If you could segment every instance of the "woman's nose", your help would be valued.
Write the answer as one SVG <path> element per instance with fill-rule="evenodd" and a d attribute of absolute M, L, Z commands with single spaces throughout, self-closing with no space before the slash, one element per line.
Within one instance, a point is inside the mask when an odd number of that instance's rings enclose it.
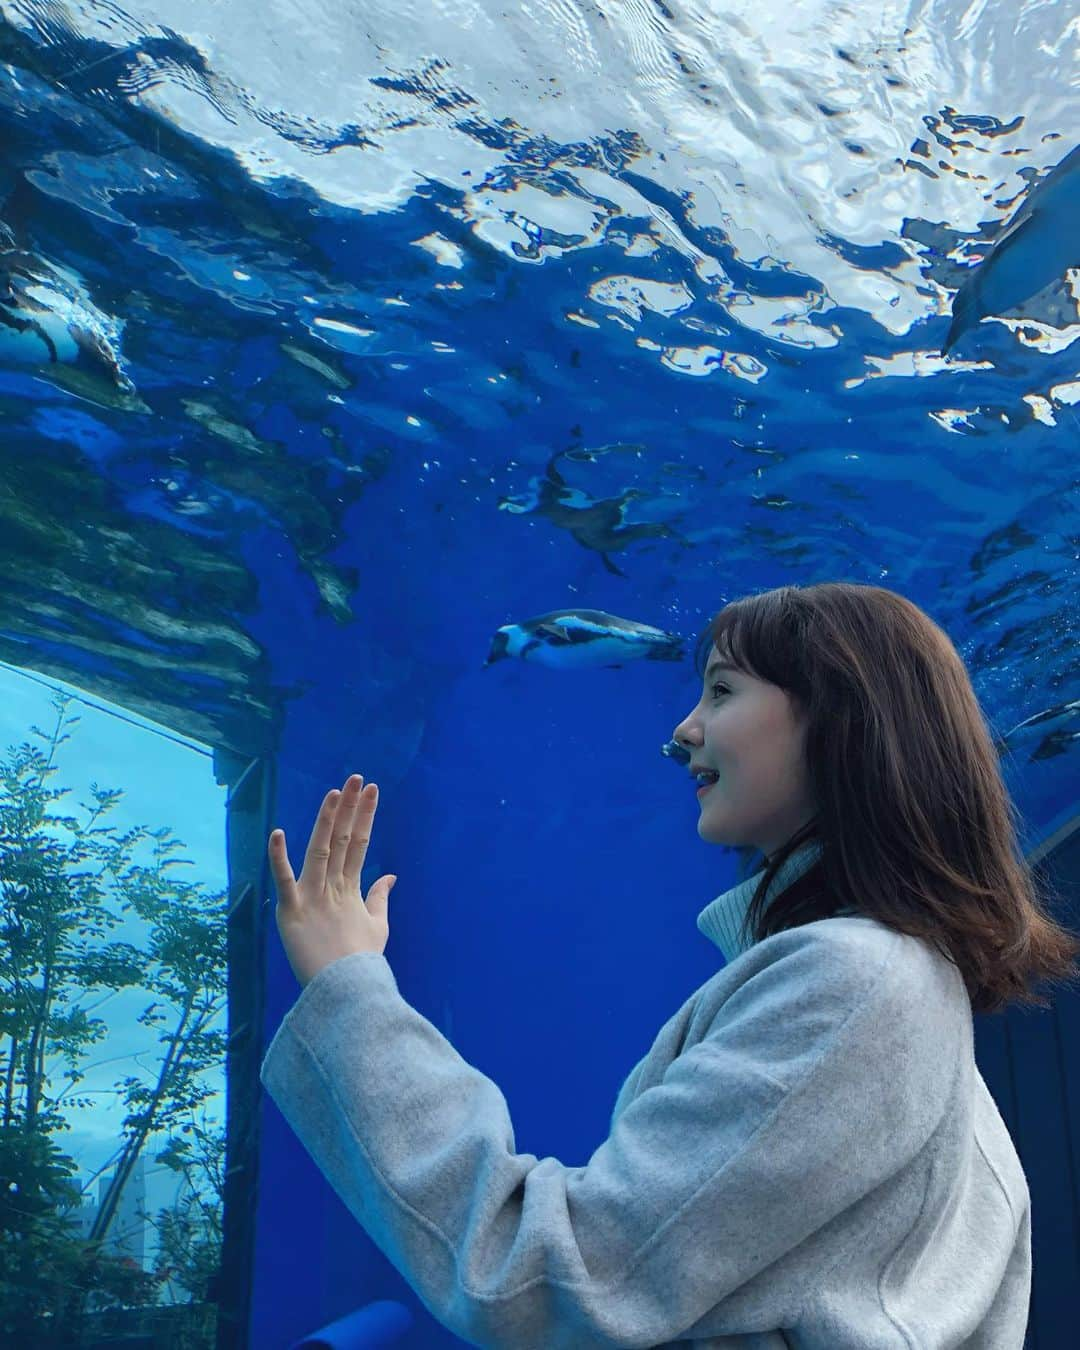
<path fill-rule="evenodd" d="M 673 733 L 673 739 L 682 743 L 689 743 L 693 738 L 693 734 L 691 724 L 691 718 L 687 716 L 675 729 Z"/>

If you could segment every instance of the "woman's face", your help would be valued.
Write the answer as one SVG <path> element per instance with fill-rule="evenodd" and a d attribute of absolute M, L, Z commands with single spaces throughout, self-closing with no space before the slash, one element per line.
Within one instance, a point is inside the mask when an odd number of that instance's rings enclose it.
<path fill-rule="evenodd" d="M 691 761 L 719 773 L 718 781 L 698 799 L 698 835 L 707 842 L 741 848 L 752 847 L 770 856 L 816 813 L 804 761 L 805 726 L 790 696 L 782 689 L 730 667 L 716 668 L 723 658 L 714 646 L 711 650 L 699 703 L 676 729 L 675 735 L 690 751 Z"/>

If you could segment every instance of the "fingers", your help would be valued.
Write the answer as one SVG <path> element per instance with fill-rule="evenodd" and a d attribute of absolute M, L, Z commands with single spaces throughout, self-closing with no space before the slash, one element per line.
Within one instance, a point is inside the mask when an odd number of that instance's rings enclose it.
<path fill-rule="evenodd" d="M 302 883 L 309 884 L 316 895 L 321 894 L 325 887 L 334 841 L 334 835 L 340 804 L 345 800 L 339 790 L 335 789 L 327 793 L 317 815 L 306 852 L 300 879 Z"/>
<path fill-rule="evenodd" d="M 328 879 L 354 882 L 357 887 L 370 840 L 372 822 L 378 802 L 378 788 L 370 783 L 365 791 L 362 775 L 352 775 L 342 790 L 334 789 L 328 792 L 322 802 L 313 827 L 299 880 L 309 894 L 320 895 L 325 891 Z M 281 898 L 287 891 L 291 899 L 298 899 L 297 883 L 288 861 L 283 832 L 275 831 L 270 838 L 269 852 L 272 872 Z"/>
<path fill-rule="evenodd" d="M 297 898 L 296 883 L 288 856 L 284 832 L 279 829 L 271 833 L 268 850 L 271 873 L 278 899 L 286 905 L 294 904 Z"/>
<path fill-rule="evenodd" d="M 378 787 L 370 783 L 358 797 L 349 829 L 350 838 L 342 862 L 342 879 L 359 888 L 360 877 L 370 840 L 372 823 L 378 802 Z M 339 825 L 339 833 L 345 828 Z"/>
<path fill-rule="evenodd" d="M 360 875 L 370 840 L 372 821 L 378 801 L 377 785 L 370 784 L 365 788 L 362 775 L 353 775 L 346 782 L 342 791 L 333 790 L 327 794 L 313 830 L 300 881 L 303 885 L 310 879 L 317 895 L 325 889 L 327 881 L 350 882 L 359 887 Z"/>

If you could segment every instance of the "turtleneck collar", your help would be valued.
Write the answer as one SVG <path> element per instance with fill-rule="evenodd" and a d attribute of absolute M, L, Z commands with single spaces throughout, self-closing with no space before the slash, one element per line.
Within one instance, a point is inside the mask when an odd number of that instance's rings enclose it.
<path fill-rule="evenodd" d="M 716 898 L 698 915 L 697 928 L 720 949 L 729 963 L 755 943 L 751 934 L 744 943 L 740 938 L 742 924 L 754 893 L 761 880 L 762 873 L 758 872 Z M 816 839 L 809 839 L 796 849 L 779 868 L 768 889 L 766 905 L 807 871 L 822 855 L 821 843 Z"/>

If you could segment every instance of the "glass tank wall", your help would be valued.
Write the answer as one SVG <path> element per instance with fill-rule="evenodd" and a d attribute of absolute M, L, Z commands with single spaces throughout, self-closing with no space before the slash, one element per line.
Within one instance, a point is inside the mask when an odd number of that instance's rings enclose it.
<path fill-rule="evenodd" d="M 258 1082 L 262 1054 L 300 991 L 276 928 L 266 841 L 282 827 L 298 874 L 319 802 L 356 772 L 381 790 L 363 885 L 395 873 L 386 955 L 403 996 L 505 1094 L 518 1150 L 583 1168 L 606 1134 L 618 1087 L 666 1019 L 718 966 L 694 919 L 748 859 L 702 841 L 686 765 L 664 750 L 700 695 L 693 641 L 727 602 L 777 586 L 844 580 L 896 590 L 924 609 L 956 644 L 993 732 L 1028 854 L 1076 901 L 1080 714 L 1077 685 L 1080 206 L 1075 21 L 1066 5 L 657 4 L 341 3 L 0 3 L 0 920 L 0 1181 L 0 1340 L 13 1346 L 291 1347 L 341 1318 L 337 1345 L 457 1346 L 330 1188 Z M 975 1020 L 980 1065 L 1016 1141 L 1036 1199 L 1031 1346 L 1053 1350 L 1078 1317 L 1067 1280 L 1080 1263 L 1080 1034 L 1075 995 L 1059 994 L 1052 1010 Z M 671 659 L 648 659 L 654 629 Z M 585 623 L 597 641 L 559 641 Z"/>

